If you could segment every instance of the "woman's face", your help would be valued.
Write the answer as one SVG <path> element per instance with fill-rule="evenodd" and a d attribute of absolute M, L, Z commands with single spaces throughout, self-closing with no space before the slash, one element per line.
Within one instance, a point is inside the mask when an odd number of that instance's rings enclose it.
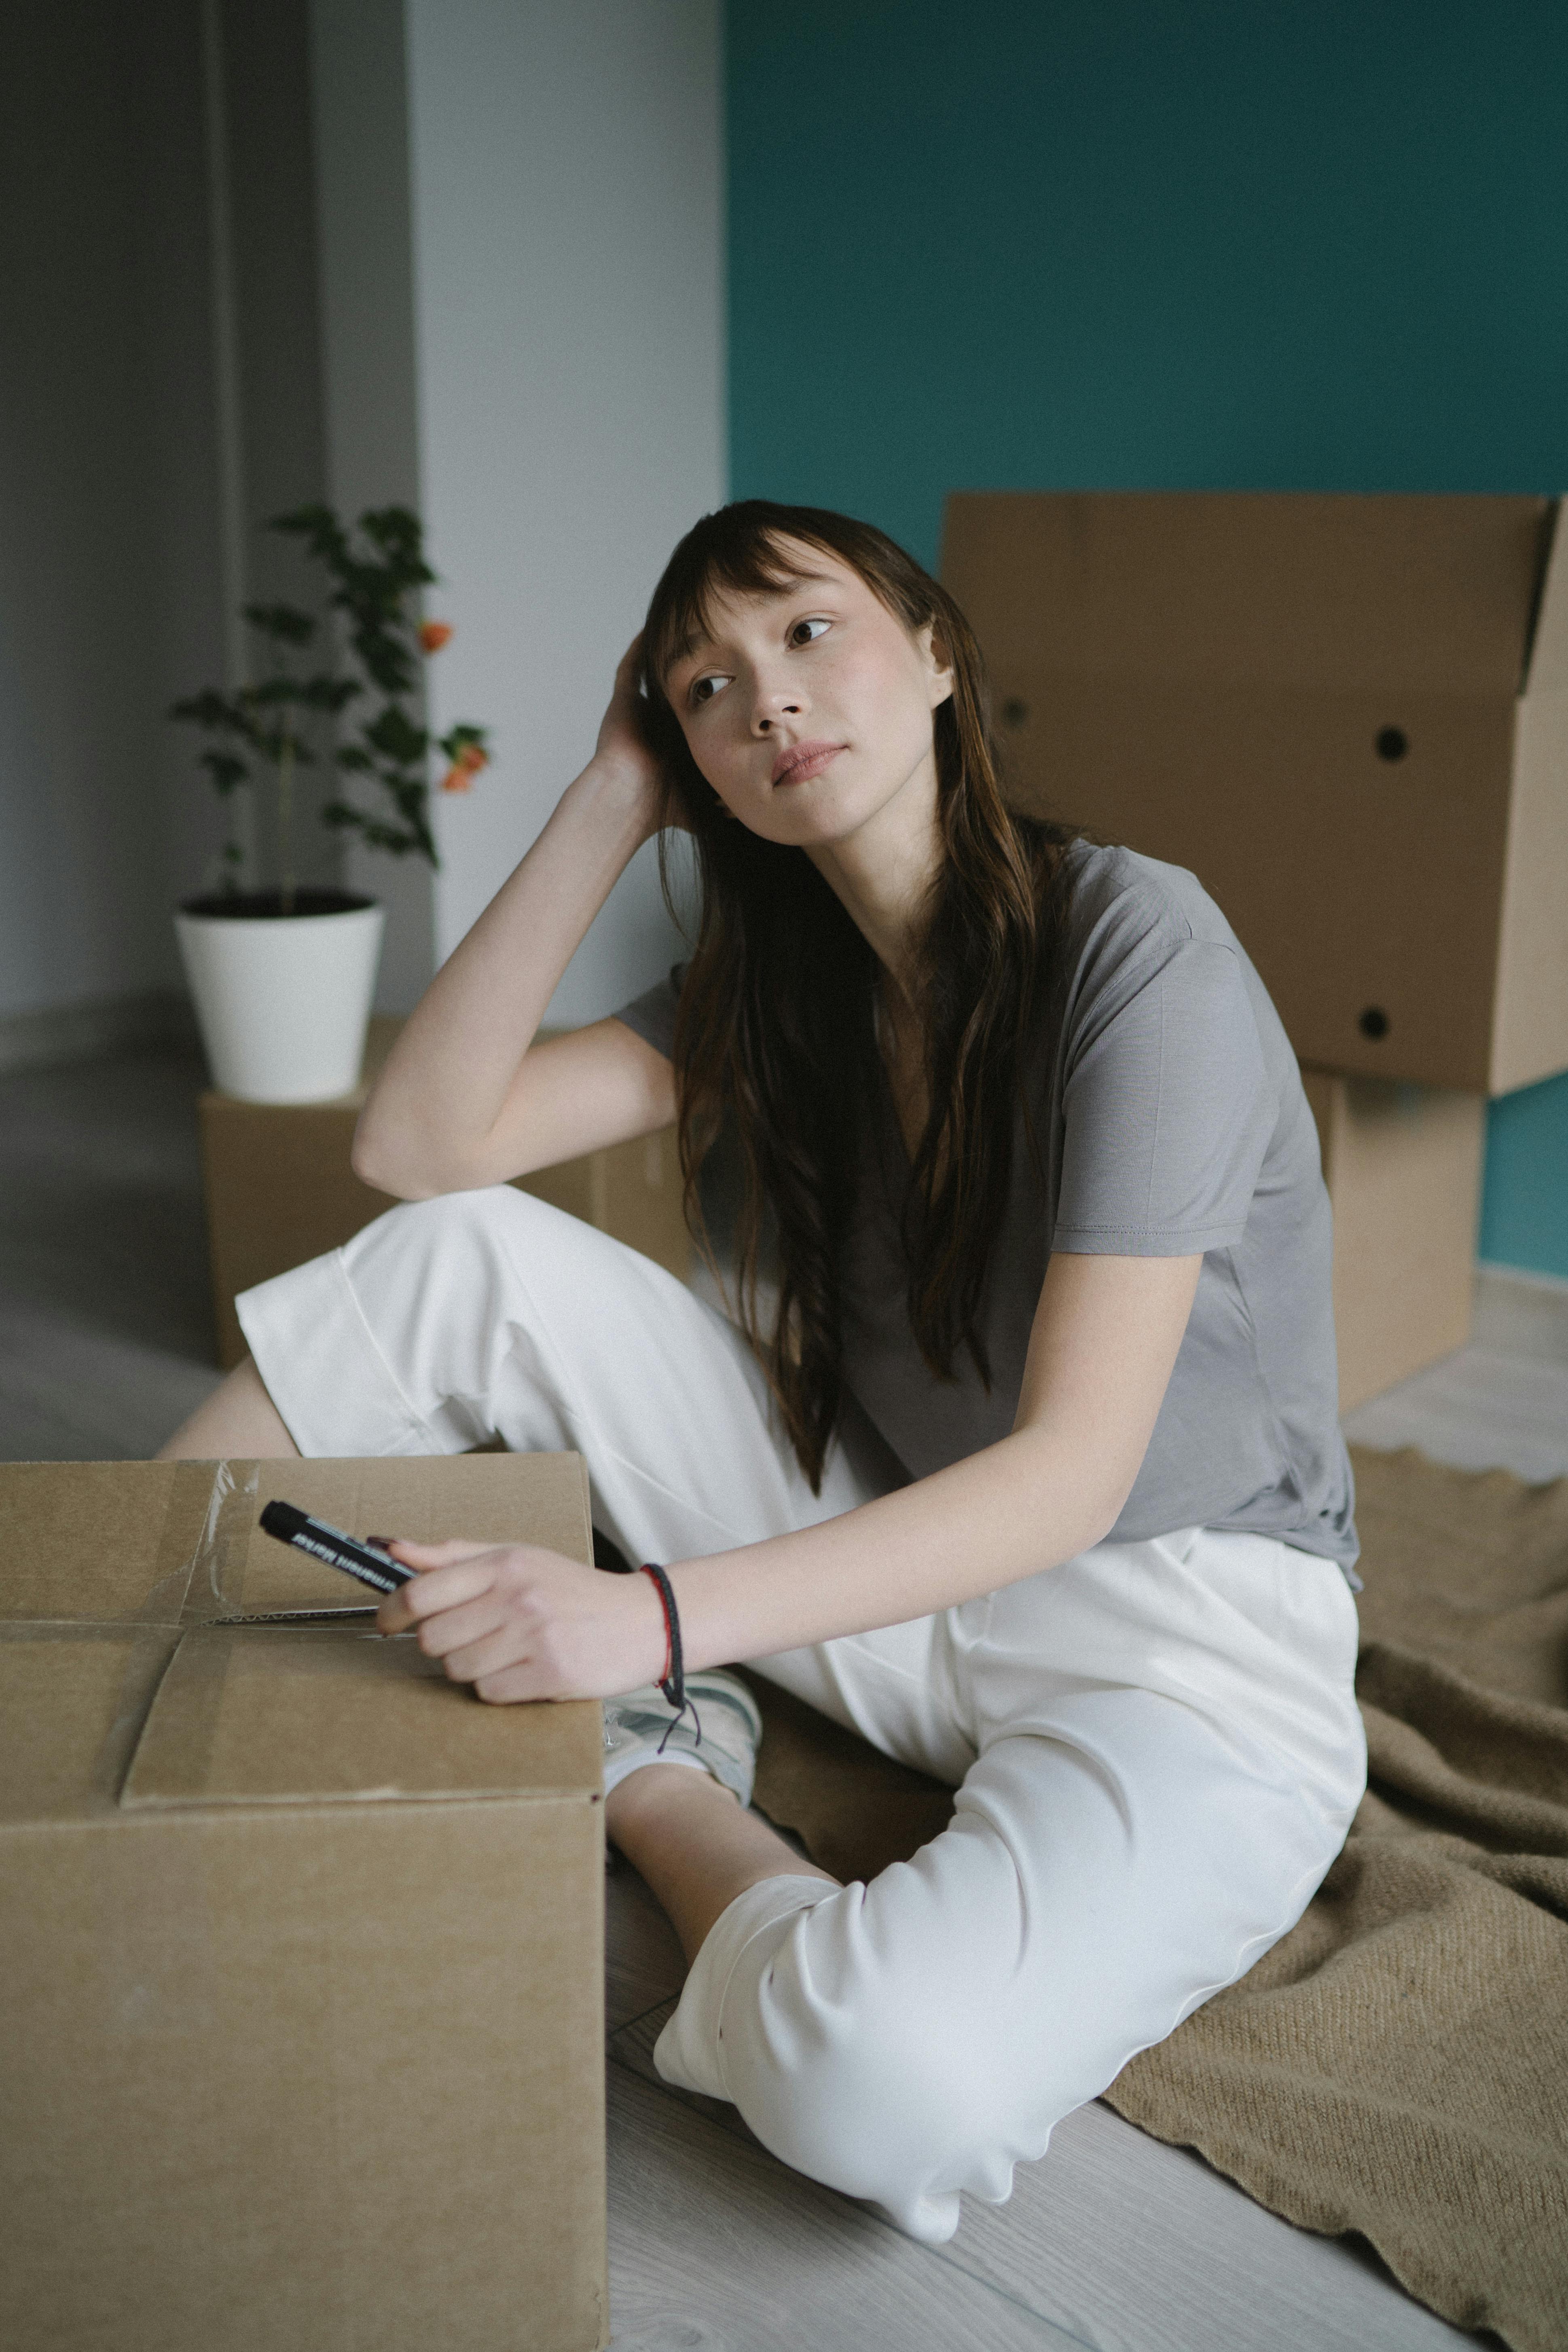
<path fill-rule="evenodd" d="M 713 600 L 710 636 L 671 664 L 664 684 L 698 768 L 732 815 L 768 841 L 808 847 L 846 840 L 893 805 L 929 823 L 937 788 L 931 713 L 952 692 L 952 677 L 933 647 L 931 624 L 912 636 L 854 569 L 821 549 L 786 539 L 778 552 L 796 576 L 785 589 Z"/>

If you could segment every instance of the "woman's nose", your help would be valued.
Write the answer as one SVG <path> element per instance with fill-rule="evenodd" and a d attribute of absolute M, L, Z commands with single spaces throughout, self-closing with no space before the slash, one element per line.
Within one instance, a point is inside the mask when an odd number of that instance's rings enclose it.
<path fill-rule="evenodd" d="M 759 692 L 754 709 L 754 723 L 759 732 L 764 735 L 784 718 L 797 718 L 802 715 L 804 707 L 797 694 L 780 691 L 775 693 Z"/>

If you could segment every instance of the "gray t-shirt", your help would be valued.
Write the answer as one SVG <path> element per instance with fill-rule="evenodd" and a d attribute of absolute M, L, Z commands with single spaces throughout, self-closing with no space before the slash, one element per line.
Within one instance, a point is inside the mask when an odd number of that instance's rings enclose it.
<path fill-rule="evenodd" d="M 1008 1207 L 994 1252 L 979 1318 L 993 1374 L 988 1393 L 965 1349 L 945 1383 L 929 1372 L 910 1329 L 900 1223 L 910 1163 L 885 1078 L 867 1110 L 854 1223 L 846 1240 L 844 1359 L 847 1385 L 912 1478 L 928 1475 L 1002 1438 L 1013 1426 L 1034 1314 L 1051 1251 L 1140 1256 L 1204 1255 L 1194 1303 L 1150 1444 L 1112 1538 L 1132 1541 L 1194 1525 L 1264 1533 L 1340 1562 L 1356 1590 L 1352 1478 L 1338 1421 L 1336 1354 L 1331 1300 L 1331 1215 L 1315 1129 L 1292 1050 L 1264 985 L 1218 908 L 1191 873 L 1119 847 L 1071 846 L 1058 978 L 1025 1068 L 1035 1148 L 1018 1111 Z M 661 1052 L 671 1054 L 679 988 L 675 973 L 616 1016 Z"/>

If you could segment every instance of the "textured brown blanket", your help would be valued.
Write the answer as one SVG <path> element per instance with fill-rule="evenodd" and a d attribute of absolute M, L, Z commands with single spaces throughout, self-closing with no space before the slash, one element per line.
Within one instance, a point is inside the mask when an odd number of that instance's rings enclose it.
<path fill-rule="evenodd" d="M 1410 2292 L 1458 2326 L 1492 2329 L 1518 2352 L 1563 2352 L 1568 2326 L 1568 1480 L 1533 1489 L 1506 1475 L 1452 1472 L 1410 1453 L 1356 1453 L 1365 1586 L 1358 1687 L 1370 1739 L 1370 1788 L 1345 1849 L 1300 1925 L 1243 1979 L 1125 2068 L 1105 2096 L 1121 2115 L 1164 2140 L 1190 2145 L 1272 2210 L 1317 2231 L 1363 2233 Z M 862 1879 L 933 1836 L 951 1813 L 950 1795 L 754 1677 L 766 1724 L 755 1799 L 838 1876 Z"/>

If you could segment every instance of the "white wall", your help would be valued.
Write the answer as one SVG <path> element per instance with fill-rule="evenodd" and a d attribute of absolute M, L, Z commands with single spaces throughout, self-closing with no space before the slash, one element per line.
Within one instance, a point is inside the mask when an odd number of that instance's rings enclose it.
<path fill-rule="evenodd" d="M 416 416 L 416 364 L 410 207 L 410 141 L 403 0 L 312 0 L 310 13 L 322 375 L 328 497 L 344 517 L 392 503 L 424 508 Z M 380 1011 L 406 1012 L 416 1002 L 435 970 L 434 893 L 430 868 L 416 855 L 398 858 L 351 845 L 344 857 L 345 879 L 385 903 L 389 915 L 376 996 Z"/>
<path fill-rule="evenodd" d="M 458 633 L 430 673 L 437 729 L 464 718 L 492 727 L 495 761 L 470 794 L 440 802 L 436 821 L 445 866 L 436 885 L 437 952 L 448 954 L 541 828 L 561 791 L 590 756 L 616 662 L 640 624 L 649 593 L 677 538 L 724 494 L 721 21 L 717 0 L 574 0 L 572 5 L 519 5 L 519 0 L 406 0 L 420 469 L 431 556 L 444 581 L 430 604 Z M 660 975 L 679 948 L 661 905 L 651 845 L 625 877 L 562 982 L 551 1017 L 571 1024 L 599 1016 Z"/>
<path fill-rule="evenodd" d="M 347 509 L 404 499 L 422 507 L 458 638 L 435 668 L 437 724 L 469 716 L 494 728 L 498 761 L 470 796 L 437 806 L 447 872 L 370 856 L 351 869 L 394 908 L 383 1004 L 407 1005 L 536 834 L 560 790 L 588 755 L 612 672 L 674 539 L 722 494 L 719 6 L 704 0 L 60 0 L 12 16 L 0 89 L 0 306 L 10 330 L 0 341 L 0 1025 L 179 988 L 169 909 L 208 877 L 222 827 L 190 733 L 167 723 L 168 702 L 223 676 L 231 593 L 298 593 L 289 551 L 257 533 L 261 519 L 325 490 Z M 655 977 L 675 950 L 646 852 L 579 955 L 552 1010 L 557 1020 L 588 1019 Z M 204 100 L 204 24 L 216 17 L 226 61 L 232 337 L 218 335 Z M 226 444 L 218 387 L 226 350 L 235 394 Z"/>

